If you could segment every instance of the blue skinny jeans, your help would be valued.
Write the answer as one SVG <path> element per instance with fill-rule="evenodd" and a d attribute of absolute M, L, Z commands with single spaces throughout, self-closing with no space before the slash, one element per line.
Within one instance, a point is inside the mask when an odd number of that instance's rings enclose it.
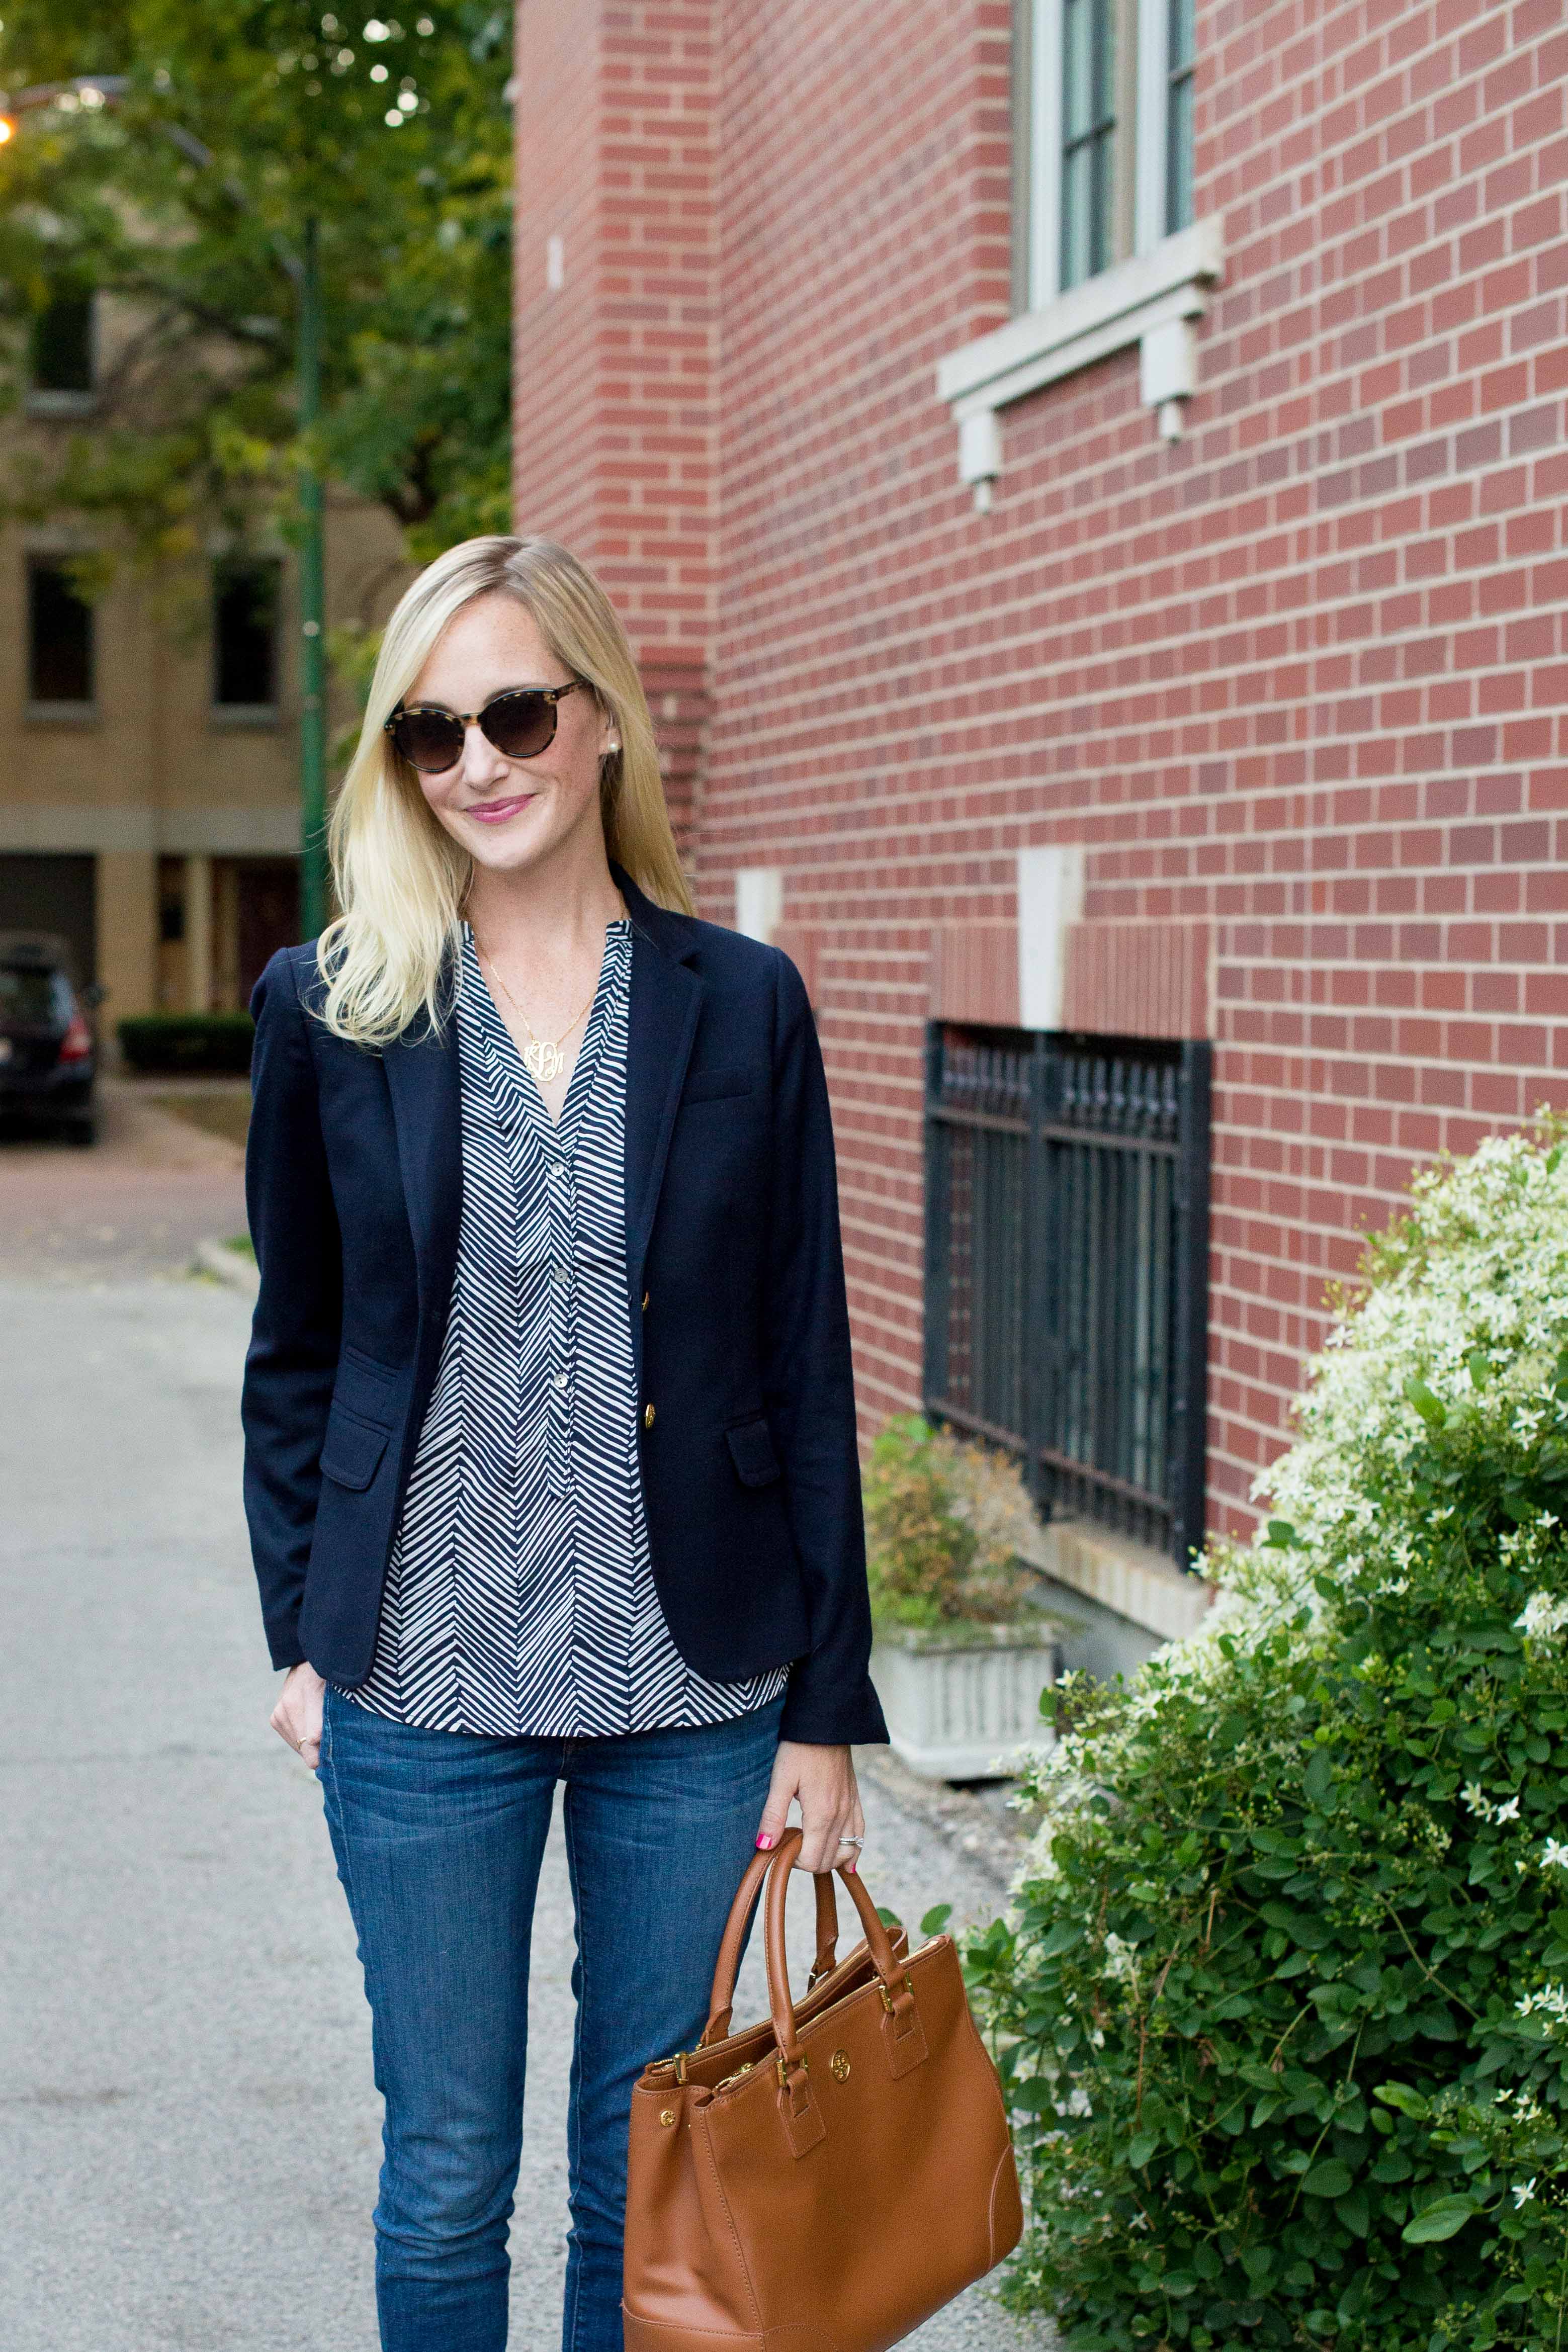
<path fill-rule="evenodd" d="M 384 2157 L 375 2213 L 377 2305 L 383 2352 L 503 2352 L 508 2334 L 508 2226 L 521 2158 L 531 1926 L 556 1780 L 564 1781 L 563 1824 L 575 1915 L 575 2029 L 570 2079 L 567 2143 L 570 2208 L 562 2352 L 623 2352 L 620 2293 L 631 2087 L 647 2062 L 694 2043 L 702 2028 L 718 1944 L 767 1796 L 784 1700 L 711 1727 L 594 1738 L 483 1738 L 408 1727 L 369 1713 L 328 1686 L 319 1774 L 336 1859 L 353 1919 L 372 2015 L 376 2084 L 384 2099 Z"/>

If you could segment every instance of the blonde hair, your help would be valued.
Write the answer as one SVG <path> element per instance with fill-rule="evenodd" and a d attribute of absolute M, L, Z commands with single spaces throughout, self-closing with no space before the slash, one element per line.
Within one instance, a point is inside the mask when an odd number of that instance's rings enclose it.
<path fill-rule="evenodd" d="M 693 909 L 666 807 L 653 726 L 633 653 L 619 618 L 593 572 L 565 549 L 543 537 L 489 535 L 464 541 L 430 563 L 404 593 L 384 630 L 358 743 L 328 822 L 328 843 L 340 914 L 320 936 L 317 964 L 327 987 L 321 1017 L 336 1035 L 366 1046 L 382 1046 L 405 1033 L 422 1014 L 433 1031 L 442 1025 L 441 976 L 460 945 L 462 910 L 473 862 L 431 813 L 415 771 L 395 753 L 384 724 L 413 685 L 454 615 L 477 596 L 499 593 L 517 598 L 563 668 L 589 682 L 597 704 L 613 719 L 620 748 L 601 759 L 600 802 L 606 849 L 652 900 L 690 915 Z"/>

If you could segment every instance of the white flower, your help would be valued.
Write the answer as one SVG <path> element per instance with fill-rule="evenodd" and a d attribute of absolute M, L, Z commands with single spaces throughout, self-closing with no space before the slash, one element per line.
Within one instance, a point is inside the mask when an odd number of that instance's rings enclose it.
<path fill-rule="evenodd" d="M 1543 1591 L 1531 1595 L 1523 1611 L 1514 1622 L 1516 1628 L 1524 1631 L 1530 1639 L 1551 1641 L 1568 1625 L 1568 1598 L 1556 1598 Z"/>
<path fill-rule="evenodd" d="M 1479 1783 L 1473 1782 L 1465 1785 L 1461 1791 L 1461 1801 L 1471 1813 L 1482 1819 L 1489 1821 L 1495 1817 L 1495 1809 L 1487 1798 Z"/>
<path fill-rule="evenodd" d="M 1542 2012 L 1561 2023 L 1568 2023 L 1568 1990 L 1561 1983 L 1549 1983 L 1536 1992 L 1528 1994 L 1516 2003 L 1516 2012 L 1523 2017 Z"/>
<path fill-rule="evenodd" d="M 1106 1976 L 1117 1981 L 1129 1982 L 1136 1986 L 1138 1974 L 1136 1946 L 1122 1939 L 1112 1931 L 1106 1934 L 1104 1945 L 1104 1968 Z"/>
<path fill-rule="evenodd" d="M 1568 1870 L 1568 1843 L 1549 1838 L 1545 1843 L 1541 1858 L 1542 1868 L 1558 1868 Z"/>
<path fill-rule="evenodd" d="M 1526 2202 L 1533 2199 L 1536 2186 L 1536 2177 L 1532 2177 L 1524 2184 L 1514 2184 L 1511 2190 L 1517 2210 L 1521 2209 Z"/>
<path fill-rule="evenodd" d="M 1493 1817 L 1496 1822 L 1500 1825 L 1520 1819 L 1520 1799 L 1516 1796 L 1496 1808 Z"/>

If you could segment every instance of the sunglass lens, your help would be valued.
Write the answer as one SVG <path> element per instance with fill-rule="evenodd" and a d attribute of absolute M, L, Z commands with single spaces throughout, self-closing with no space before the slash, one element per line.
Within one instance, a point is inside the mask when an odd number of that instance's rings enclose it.
<path fill-rule="evenodd" d="M 551 745 L 556 730 L 556 704 L 538 691 L 523 690 L 497 698 L 481 715 L 480 722 L 484 734 L 505 757 L 522 761 L 536 756 Z"/>
<path fill-rule="evenodd" d="M 420 771 L 435 772 L 453 765 L 462 755 L 464 741 L 463 725 L 454 715 L 417 710 L 400 714 L 391 737 L 399 754 Z"/>

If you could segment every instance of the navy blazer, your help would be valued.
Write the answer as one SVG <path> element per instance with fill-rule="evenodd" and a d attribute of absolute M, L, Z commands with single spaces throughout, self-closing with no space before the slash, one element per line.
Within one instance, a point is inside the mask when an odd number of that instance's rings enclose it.
<path fill-rule="evenodd" d="M 615 865 L 633 929 L 625 1135 L 627 1305 L 637 1382 L 638 1453 L 655 1585 L 677 1648 L 705 1677 L 736 1680 L 793 1660 L 781 1736 L 821 1744 L 887 1739 L 868 1669 L 870 1633 L 849 1335 L 827 1087 L 801 975 L 784 953 L 732 931 L 658 908 Z M 342 1042 L 311 1013 L 322 992 L 313 943 L 276 953 L 251 995 L 257 1027 L 246 1192 L 261 1280 L 244 1377 L 245 1500 L 271 1659 L 280 1668 L 308 1658 L 329 1681 L 357 1686 L 371 1670 L 386 1565 L 437 1367 L 454 1279 L 461 1202 L 459 1086 L 455 1023 L 417 1030 L 378 1052 Z"/>

